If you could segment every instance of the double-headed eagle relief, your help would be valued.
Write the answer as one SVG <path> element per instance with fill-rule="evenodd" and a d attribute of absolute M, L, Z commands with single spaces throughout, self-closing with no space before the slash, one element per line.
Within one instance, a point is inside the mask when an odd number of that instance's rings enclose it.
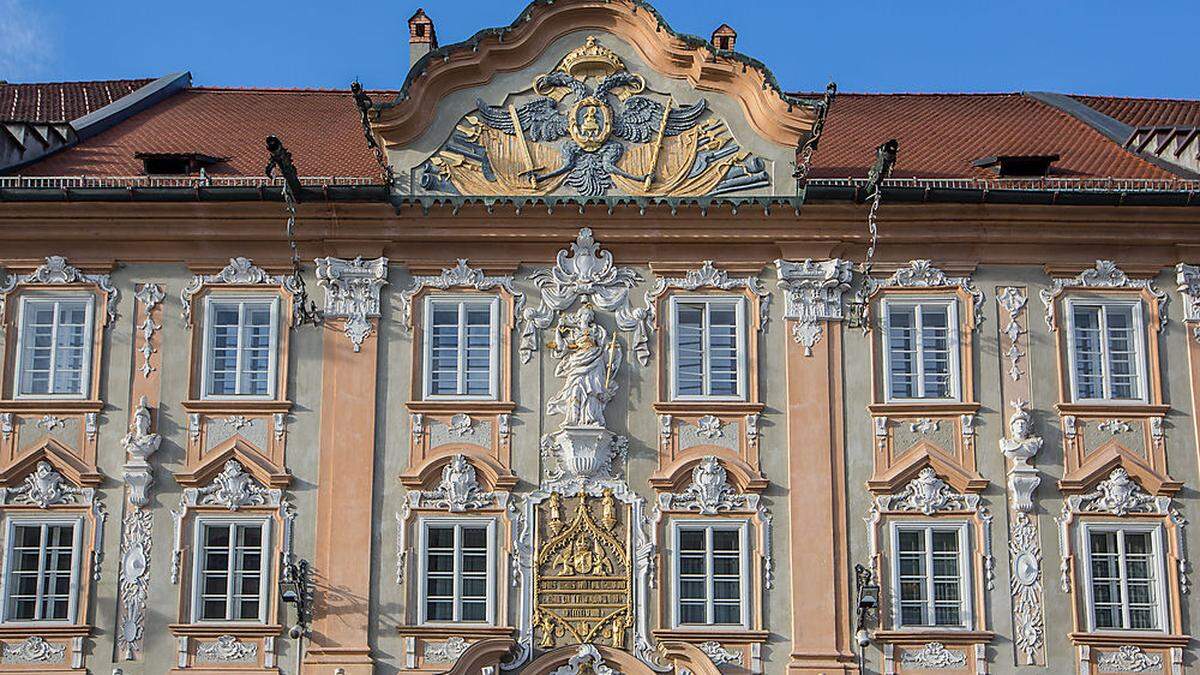
<path fill-rule="evenodd" d="M 742 150 L 731 136 L 725 122 L 713 114 L 704 98 L 677 106 L 672 98 L 650 91 L 643 76 L 627 71 L 620 58 L 593 37 L 567 55 L 555 70 L 537 77 L 530 89 L 517 96 L 521 101 L 495 106 L 478 99 L 477 108 L 462 119 L 448 141 L 418 169 L 424 190 L 471 196 L 533 196 L 564 192 L 589 197 L 605 196 L 613 190 L 636 196 L 706 196 L 770 186 L 770 178 L 765 161 Z"/>

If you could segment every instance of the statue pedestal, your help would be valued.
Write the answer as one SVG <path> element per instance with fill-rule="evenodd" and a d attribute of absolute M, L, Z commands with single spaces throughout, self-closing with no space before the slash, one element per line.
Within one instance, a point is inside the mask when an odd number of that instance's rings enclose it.
<path fill-rule="evenodd" d="M 612 476 L 613 447 L 614 433 L 600 427 L 565 427 L 550 436 L 562 476 L 567 479 L 576 478 L 586 480 L 594 478 L 607 479 Z"/>

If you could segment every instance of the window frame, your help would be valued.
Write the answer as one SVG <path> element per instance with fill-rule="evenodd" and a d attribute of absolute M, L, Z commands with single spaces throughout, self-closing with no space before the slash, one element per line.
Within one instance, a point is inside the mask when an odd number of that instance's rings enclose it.
<path fill-rule="evenodd" d="M 703 518 L 675 518 L 670 521 L 669 577 L 670 589 L 668 593 L 670 625 L 672 629 L 706 631 L 751 630 L 753 621 L 753 594 L 751 573 L 752 569 L 750 520 L 746 518 L 707 519 Z M 703 624 L 681 623 L 680 565 L 680 535 L 683 530 L 702 530 L 708 532 L 714 529 L 736 530 L 740 538 L 740 549 L 741 623 Z M 713 617 L 715 594 L 713 587 L 711 537 L 706 534 L 706 562 L 708 586 L 706 590 L 706 614 Z"/>
<path fill-rule="evenodd" d="M 200 387 L 200 400 L 217 401 L 276 400 L 279 388 L 278 375 L 280 353 L 280 298 L 278 294 L 241 294 L 209 293 L 203 299 L 204 317 Z M 264 394 L 209 394 L 208 388 L 212 378 L 212 367 L 213 355 L 211 350 L 214 326 L 213 319 L 213 307 L 215 303 L 246 303 L 248 302 L 269 302 L 271 306 L 270 343 L 268 370 L 268 392 Z M 242 309 L 239 310 L 238 363 L 242 358 L 241 334 Z M 240 387 L 241 373 L 239 364 L 237 381 Z"/>
<path fill-rule="evenodd" d="M 1066 298 L 1062 305 L 1066 318 L 1066 341 L 1069 400 L 1073 403 L 1116 405 L 1141 405 L 1149 402 L 1148 362 L 1149 350 L 1147 326 L 1141 297 L 1135 299 L 1076 296 Z M 1122 399 L 1111 398 L 1111 368 L 1108 358 L 1106 307 L 1133 307 L 1132 318 L 1134 330 L 1134 343 L 1138 382 L 1138 397 Z M 1077 382 L 1074 308 L 1079 305 L 1101 307 L 1100 343 L 1102 367 L 1102 386 L 1105 395 L 1100 398 L 1082 398 L 1078 396 Z"/>
<path fill-rule="evenodd" d="M 955 296 L 935 296 L 923 295 L 917 296 L 898 295 L 880 300 L 882 321 L 881 330 L 881 345 L 883 368 L 883 394 L 885 403 L 963 403 L 962 327 L 959 319 L 959 298 Z M 948 397 L 895 397 L 892 393 L 890 314 L 895 307 L 915 307 L 914 318 L 917 335 L 917 347 L 915 354 L 917 365 L 916 380 L 919 391 L 924 389 L 923 352 L 920 348 L 921 328 L 919 313 L 920 305 L 935 305 L 947 307 L 947 350 L 949 354 L 949 370 L 952 394 Z"/>
<path fill-rule="evenodd" d="M 13 398 L 21 400 L 87 400 L 92 394 L 94 374 L 96 346 L 95 321 L 96 295 L 90 292 L 44 291 L 35 290 L 22 293 L 20 297 L 15 350 Z M 28 303 L 39 301 L 82 301 L 86 302 L 85 345 L 85 362 L 81 374 L 82 392 L 66 394 L 22 394 L 22 385 L 25 380 L 24 355 L 25 328 Z M 57 336 L 57 310 L 55 324 L 53 335 Z M 52 350 L 52 359 L 56 358 L 57 350 L 55 346 Z M 52 380 L 54 371 L 52 367 L 51 374 Z"/>
<path fill-rule="evenodd" d="M 889 564 L 890 574 L 889 595 L 891 604 L 890 611 L 893 628 L 899 630 L 924 631 L 971 631 L 975 625 L 974 606 L 974 582 L 973 556 L 974 546 L 971 538 L 972 522 L 963 520 L 926 520 L 900 519 L 889 522 Z M 899 535 L 902 530 L 920 530 L 925 533 L 926 543 L 927 581 L 932 578 L 930 534 L 933 530 L 957 530 L 960 544 L 958 555 L 960 603 L 960 625 L 914 624 L 904 624 L 902 616 L 900 573 Z M 932 617 L 936 606 L 932 585 L 930 585 L 925 609 Z"/>
<path fill-rule="evenodd" d="M 1167 571 L 1164 529 L 1162 523 L 1096 521 L 1081 523 L 1078 529 L 1083 581 L 1083 595 L 1085 602 L 1086 624 L 1089 633 L 1117 633 L 1138 635 L 1165 634 L 1169 632 L 1170 616 L 1168 612 L 1170 599 L 1167 586 Z M 1159 627 L 1151 629 L 1129 628 L 1097 628 L 1093 595 L 1090 533 L 1097 532 L 1116 532 L 1120 551 L 1124 549 L 1124 532 L 1151 533 L 1155 573 L 1154 588 L 1158 598 L 1156 617 Z M 1129 625 L 1129 607 L 1125 579 L 1126 573 L 1124 556 L 1122 553 L 1119 560 L 1121 579 L 1121 606 L 1123 623 Z"/>
<path fill-rule="evenodd" d="M 192 524 L 192 557 L 190 619 L 193 625 L 233 624 L 240 625 L 254 625 L 267 624 L 273 598 L 271 591 L 276 581 L 271 573 L 275 556 L 273 518 L 267 515 L 234 517 L 224 516 L 210 516 L 201 514 L 195 517 Z M 202 534 L 208 525 L 222 526 L 246 525 L 259 523 L 263 528 L 263 549 L 260 568 L 259 618 L 255 619 L 205 619 L 201 617 L 203 570 L 202 566 L 203 544 Z M 232 583 L 227 588 L 227 617 L 229 613 L 229 604 L 232 600 Z"/>
<path fill-rule="evenodd" d="M 499 561 L 496 517 L 477 518 L 472 517 L 419 516 L 417 520 L 418 541 L 417 612 L 417 626 L 497 626 L 498 578 L 497 565 Z M 434 621 L 427 618 L 427 586 L 424 582 L 428 573 L 428 531 L 431 526 L 471 527 L 485 527 L 487 531 L 486 606 L 484 621 L 465 621 L 457 618 L 447 621 Z M 458 616 L 461 599 L 461 556 L 460 535 L 456 532 L 454 594 L 453 600 L 454 614 Z"/>
<path fill-rule="evenodd" d="M 82 515 L 63 516 L 14 514 L 5 516 L 4 530 L 5 536 L 3 551 L 4 555 L 3 575 L 0 579 L 0 624 L 7 626 L 50 626 L 77 625 L 82 578 L 83 538 L 84 519 Z M 68 525 L 73 526 L 73 547 L 71 580 L 69 587 L 68 610 L 67 619 L 18 620 L 9 618 L 10 589 L 13 555 L 12 548 L 14 531 L 16 526 L 37 525 L 42 527 Z M 39 588 L 41 584 L 41 575 L 39 571 Z M 44 544 L 41 552 L 45 554 Z"/>
<path fill-rule="evenodd" d="M 714 401 L 745 402 L 750 400 L 748 371 L 750 343 L 747 330 L 748 299 L 743 295 L 721 294 L 676 294 L 669 295 L 668 301 L 669 333 L 667 366 L 668 370 L 668 393 L 672 402 L 701 402 Z M 708 306 L 716 304 L 730 304 L 736 307 L 735 335 L 737 346 L 737 380 L 738 394 L 732 396 L 707 394 L 685 395 L 679 393 L 678 358 L 679 324 L 678 317 L 680 304 L 701 303 L 706 304 L 705 319 L 706 323 L 705 334 L 701 339 L 704 347 L 701 380 L 703 389 L 709 389 L 709 347 L 707 339 L 707 326 Z"/>
<path fill-rule="evenodd" d="M 423 299 L 422 334 L 422 400 L 433 401 L 498 401 L 500 396 L 500 296 L 492 294 L 439 294 L 427 294 Z M 455 304 L 459 306 L 459 327 L 462 331 L 462 305 L 472 302 L 488 304 L 490 314 L 489 331 L 489 393 L 485 395 L 457 394 L 431 394 L 432 382 L 432 318 L 434 305 L 440 303 Z M 458 368 L 459 388 L 463 386 L 465 350 L 460 350 Z"/>

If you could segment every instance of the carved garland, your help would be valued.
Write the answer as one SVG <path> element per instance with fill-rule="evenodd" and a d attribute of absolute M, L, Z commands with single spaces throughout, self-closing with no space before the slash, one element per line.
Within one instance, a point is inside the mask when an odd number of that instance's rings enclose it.
<path fill-rule="evenodd" d="M 542 302 L 536 307 L 528 307 L 523 311 L 519 352 L 523 363 L 528 363 L 533 353 L 539 349 L 539 332 L 549 327 L 561 312 L 567 310 L 578 300 L 615 313 L 617 327 L 622 331 L 632 333 L 633 349 L 642 365 L 648 364 L 650 353 L 648 344 L 653 314 L 651 308 L 634 308 L 629 301 L 629 291 L 644 279 L 632 267 L 615 267 L 611 252 L 600 248 L 590 229 L 585 227 L 580 230 L 569 251 L 565 249 L 558 251 L 554 268 L 538 270 L 529 277 L 539 289 Z"/>
<path fill-rule="evenodd" d="M 144 508 L 149 504 L 149 489 L 153 482 L 153 472 L 148 460 L 159 448 L 162 440 L 159 434 L 151 432 L 151 413 L 144 396 L 134 411 L 128 434 L 121 440 L 129 458 L 123 468 L 130 508 L 122 524 L 121 557 L 119 581 L 119 612 L 117 638 L 119 654 L 126 660 L 132 660 L 142 644 L 149 584 L 149 567 L 152 544 L 152 514 Z"/>
<path fill-rule="evenodd" d="M 1131 279 L 1111 260 L 1097 260 L 1094 268 L 1086 269 L 1074 278 L 1055 278 L 1051 287 L 1040 292 L 1041 299 L 1046 308 L 1045 322 L 1052 332 L 1057 330 L 1055 315 L 1055 303 L 1062 294 L 1069 289 L 1090 288 L 1126 288 L 1143 290 L 1150 294 L 1158 303 L 1159 328 L 1165 327 L 1167 320 L 1165 309 L 1168 299 L 1166 293 L 1155 287 L 1152 279 Z"/>
<path fill-rule="evenodd" d="M 151 365 L 150 360 L 155 351 L 152 345 L 153 335 L 163 327 L 153 321 L 152 315 L 153 311 L 165 298 L 165 294 L 161 285 L 146 282 L 135 294 L 135 298 L 142 303 L 145 317 L 138 329 L 141 335 L 142 343 L 137 350 L 142 358 L 142 364 L 139 369 L 144 378 L 149 378 L 151 373 L 155 370 Z"/>
<path fill-rule="evenodd" d="M 30 273 L 22 275 L 14 275 L 8 278 L 0 288 L 0 320 L 3 320 L 8 294 L 20 286 L 39 285 L 93 284 L 107 295 L 106 307 L 110 325 L 116 320 L 119 291 L 112 285 L 110 276 L 106 274 L 86 274 L 69 264 L 63 256 L 50 256 L 45 259 L 45 263 Z"/>
<path fill-rule="evenodd" d="M 1008 375 L 1014 382 L 1019 381 L 1023 373 L 1020 366 L 1020 360 L 1027 355 L 1021 351 L 1020 344 L 1021 336 L 1029 333 L 1021 326 L 1020 319 L 1027 305 L 1028 298 L 1023 289 L 1013 286 L 1003 287 L 997 296 L 998 303 L 1005 310 L 1007 317 L 1002 333 L 1008 339 L 1009 347 L 1003 352 L 1009 361 Z"/>
<path fill-rule="evenodd" d="M 884 280 L 868 277 L 858 292 L 857 300 L 867 307 L 867 300 L 880 290 L 887 288 L 941 288 L 948 287 L 957 288 L 971 297 L 973 301 L 973 314 L 971 324 L 976 329 L 984 322 L 984 294 L 974 283 L 970 276 L 951 277 L 941 270 L 933 266 L 930 260 L 924 259 L 911 260 L 908 266 L 897 269 L 892 276 Z M 870 325 L 866 315 L 864 315 L 864 330 Z"/>
<path fill-rule="evenodd" d="M 182 317 L 190 330 L 192 320 L 192 298 L 206 286 L 215 285 L 260 285 L 266 287 L 280 287 L 293 296 L 297 291 L 294 278 L 288 275 L 271 275 L 261 268 L 254 265 L 250 259 L 243 257 L 230 258 L 229 264 L 218 273 L 210 275 L 195 275 L 190 283 L 181 291 Z"/>
<path fill-rule="evenodd" d="M 514 281 L 512 275 L 494 276 L 486 276 L 482 270 L 470 267 L 466 259 L 459 259 L 454 267 L 443 270 L 440 275 L 418 275 L 413 277 L 413 286 L 397 295 L 400 304 L 402 324 L 406 330 L 412 331 L 413 325 L 413 298 L 422 290 L 428 288 L 447 290 L 455 288 L 471 288 L 481 291 L 496 289 L 503 290 L 514 298 L 514 314 L 519 315 L 525 303 L 525 295 L 514 288 Z"/>

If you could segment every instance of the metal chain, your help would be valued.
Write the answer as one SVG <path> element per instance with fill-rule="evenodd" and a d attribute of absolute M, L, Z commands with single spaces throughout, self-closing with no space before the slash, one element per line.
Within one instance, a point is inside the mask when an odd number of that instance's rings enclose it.
<path fill-rule="evenodd" d="M 881 202 L 882 189 L 877 189 L 873 196 L 867 219 L 870 240 L 865 259 L 862 268 L 864 276 L 869 277 L 872 267 L 874 257 L 878 242 L 878 230 L 877 215 Z"/>
<path fill-rule="evenodd" d="M 301 261 L 295 234 L 297 212 L 295 204 L 295 200 L 288 182 L 284 179 L 281 191 L 288 214 L 286 229 L 286 233 L 291 253 L 292 277 L 291 282 L 295 300 L 294 325 L 298 327 L 306 324 L 317 325 L 321 322 L 321 316 L 316 307 L 315 302 L 309 299 L 301 267 Z"/>

